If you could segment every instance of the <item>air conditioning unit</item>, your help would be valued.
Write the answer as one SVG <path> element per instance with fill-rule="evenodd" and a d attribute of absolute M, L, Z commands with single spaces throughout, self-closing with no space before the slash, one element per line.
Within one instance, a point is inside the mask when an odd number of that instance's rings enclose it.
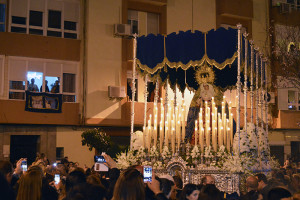
<path fill-rule="evenodd" d="M 126 96 L 125 87 L 123 86 L 108 86 L 108 94 L 110 98 L 125 98 Z"/>
<path fill-rule="evenodd" d="M 131 26 L 128 24 L 115 24 L 114 35 L 117 36 L 130 36 L 131 34 Z"/>
<path fill-rule="evenodd" d="M 267 92 L 269 93 L 265 94 L 265 101 L 266 99 L 268 103 L 275 104 L 275 93 L 273 92 Z"/>

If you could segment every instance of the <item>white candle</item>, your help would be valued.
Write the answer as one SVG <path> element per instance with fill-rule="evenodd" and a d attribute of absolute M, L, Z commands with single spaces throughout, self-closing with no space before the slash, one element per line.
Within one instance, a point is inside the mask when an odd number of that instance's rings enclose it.
<path fill-rule="evenodd" d="M 233 143 L 233 115 L 231 112 L 230 117 L 230 136 L 231 146 Z"/>
<path fill-rule="evenodd" d="M 171 142 L 172 146 L 172 152 L 174 156 L 175 153 L 175 130 L 176 129 L 172 128 L 172 138 Z"/>
<path fill-rule="evenodd" d="M 220 142 L 221 140 L 220 145 L 221 147 L 223 145 L 224 137 L 224 132 L 223 134 L 224 129 L 225 128 L 221 127 L 221 131 L 219 132 L 221 132 L 220 137 Z"/>
<path fill-rule="evenodd" d="M 153 133 L 154 141 L 154 145 L 156 148 L 157 142 L 157 128 L 156 123 L 157 125 L 157 119 L 155 119 L 154 122 L 155 126 L 154 127 Z"/>
<path fill-rule="evenodd" d="M 226 114 L 225 112 L 224 117 L 223 127 L 224 129 L 224 139 L 223 137 L 224 141 L 224 146 L 228 145 L 227 144 L 227 135 L 226 137 L 227 129 L 227 125 L 226 121 L 227 123 Z"/>
<path fill-rule="evenodd" d="M 166 124 L 165 129 L 165 146 L 169 147 L 168 146 L 168 142 L 169 144 L 168 137 L 168 127 Z M 167 125 L 167 122 L 166 123 Z"/>
<path fill-rule="evenodd" d="M 162 152 L 163 144 L 164 137 L 163 136 L 163 128 L 162 124 L 163 124 L 161 120 L 160 122 L 160 152 Z"/>
<path fill-rule="evenodd" d="M 213 147 L 215 152 L 217 152 L 217 128 L 215 128 L 213 138 L 212 136 L 213 142 Z"/>
<path fill-rule="evenodd" d="M 200 142 L 201 152 L 204 152 L 204 130 L 202 127 L 200 134 Z"/>
<path fill-rule="evenodd" d="M 230 151 L 230 128 L 227 128 L 227 135 L 226 133 L 227 137 L 227 149 L 229 153 Z"/>
<path fill-rule="evenodd" d="M 147 148 L 146 138 L 147 134 L 146 133 L 146 129 L 144 125 L 143 128 L 143 144 L 144 148 Z"/>
<path fill-rule="evenodd" d="M 185 128 L 186 124 L 185 123 L 185 104 L 183 104 L 182 115 L 182 123 L 181 128 L 182 126 L 182 139 L 184 142 L 185 138 L 185 130 L 186 132 Z"/>
<path fill-rule="evenodd" d="M 204 130 L 203 125 L 203 121 L 202 118 L 199 122 L 199 144 L 201 144 L 201 139 L 203 144 L 204 142 Z M 201 132 L 203 129 L 203 137 L 202 139 Z"/>
<path fill-rule="evenodd" d="M 151 127 L 148 127 L 148 137 L 147 142 L 148 140 L 147 147 L 148 145 L 148 150 L 150 150 L 151 146 Z"/>
<path fill-rule="evenodd" d="M 178 133 L 176 133 L 177 137 L 177 148 L 179 149 L 180 148 L 181 138 L 181 128 L 180 124 L 181 126 L 181 121 L 179 120 L 180 118 L 180 116 L 177 122 L 176 132 Z"/>
<path fill-rule="evenodd" d="M 198 124 L 196 119 L 195 121 L 195 145 L 197 145 L 198 139 Z"/>
<path fill-rule="evenodd" d="M 212 128 L 208 127 L 208 132 L 206 140 L 206 145 L 207 147 L 210 146 L 210 135 L 211 129 Z"/>

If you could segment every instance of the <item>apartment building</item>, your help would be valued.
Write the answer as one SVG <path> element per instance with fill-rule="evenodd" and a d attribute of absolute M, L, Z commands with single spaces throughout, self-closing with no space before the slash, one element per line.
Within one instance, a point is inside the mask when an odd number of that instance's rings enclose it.
<path fill-rule="evenodd" d="M 275 74 L 273 78 L 277 78 L 277 86 L 275 89 L 275 101 L 272 108 L 274 119 L 272 128 L 273 128 L 269 135 L 271 151 L 276 154 L 282 164 L 285 159 L 292 158 L 296 161 L 300 162 L 300 115 L 299 108 L 300 98 L 299 87 L 290 81 L 295 76 L 287 69 L 285 75 L 279 74 Z M 275 51 L 279 44 L 280 45 L 279 50 L 284 57 L 294 57 L 293 59 L 299 57 L 300 45 L 300 2 L 299 0 L 269 0 L 270 8 L 270 27 L 272 31 L 271 44 L 271 51 Z M 275 59 L 276 60 L 271 60 L 272 69 L 283 67 L 279 61 Z M 296 69 L 297 65 L 293 66 L 289 67 Z M 292 47 L 296 48 L 293 51 Z M 290 75 L 293 77 L 288 77 Z"/>
<path fill-rule="evenodd" d="M 101 127 L 110 135 L 120 142 L 129 143 L 131 102 L 129 92 L 124 99 L 109 95 L 109 88 L 126 89 L 132 78 L 132 38 L 120 35 L 122 32 L 115 30 L 116 24 L 128 24 L 130 33 L 136 33 L 140 36 L 150 34 L 169 34 L 173 32 L 192 30 L 199 30 L 204 32 L 221 27 L 233 27 L 240 22 L 258 46 L 265 47 L 269 22 L 269 1 L 265 0 L 154 0 L 55 0 L 0 0 L 0 159 L 9 159 L 13 161 L 19 157 L 32 157 L 38 152 L 45 152 L 52 162 L 61 156 L 68 156 L 70 160 L 77 161 L 81 164 L 92 165 L 94 152 L 90 152 L 86 146 L 81 146 L 81 132 L 89 128 Z M 57 81 L 59 82 L 59 93 L 62 97 L 62 108 L 61 113 L 45 113 L 25 111 L 25 102 L 26 91 L 31 84 L 31 79 L 35 79 L 35 83 L 40 92 L 51 91 Z M 142 76 L 137 76 L 137 94 L 135 106 L 135 129 L 141 129 L 143 125 L 144 113 L 144 94 L 145 82 Z M 148 113 L 152 112 L 153 104 L 150 95 L 148 95 Z M 153 88 L 153 83 L 147 82 L 148 89 Z M 161 88 L 161 95 L 164 96 L 164 88 Z M 191 93 L 187 93 L 185 98 L 190 98 Z"/>

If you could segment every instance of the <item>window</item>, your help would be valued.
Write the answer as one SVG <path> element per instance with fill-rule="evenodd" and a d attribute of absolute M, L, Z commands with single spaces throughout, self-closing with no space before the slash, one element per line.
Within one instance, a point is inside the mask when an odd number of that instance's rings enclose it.
<path fill-rule="evenodd" d="M 40 11 L 36 11 L 30 10 L 29 21 L 29 34 L 42 35 L 43 35 L 43 12 Z"/>
<path fill-rule="evenodd" d="M 2 4 L 0 0 L 0 32 L 5 32 L 5 17 L 6 11 L 5 13 L 6 9 L 6 4 Z"/>
<path fill-rule="evenodd" d="M 51 28 L 61 29 L 61 11 L 49 10 L 48 17 L 48 27 Z"/>
<path fill-rule="evenodd" d="M 25 90 L 36 92 L 44 92 L 59 93 L 63 94 L 63 102 L 76 102 L 77 90 L 77 76 L 78 64 L 77 62 L 61 61 L 31 58 L 13 57 L 9 57 L 9 74 L 8 78 L 9 84 L 9 99 L 19 99 L 24 100 L 25 96 Z"/>
<path fill-rule="evenodd" d="M 41 35 L 55 37 L 61 37 L 74 39 L 78 39 L 79 29 L 78 22 L 79 24 L 80 0 L 74 0 L 71 2 L 68 0 L 63 0 L 59 1 L 55 0 L 11 0 L 11 4 L 10 23 L 9 29 L 11 32 L 32 34 L 37 35 Z M 1 29 L 1 21 L 0 23 L 0 31 Z M 1 12 L 1 6 L 0 9 Z"/>
<path fill-rule="evenodd" d="M 28 71 L 27 74 L 27 90 L 30 91 L 37 92 L 41 92 L 43 91 L 39 89 L 42 89 L 43 81 L 43 73 L 39 72 Z"/>
<path fill-rule="evenodd" d="M 63 101 L 66 102 L 76 102 L 76 94 L 75 96 L 76 88 L 76 76 L 75 74 L 67 73 L 63 73 L 63 93 L 64 93 L 63 97 Z"/>
<path fill-rule="evenodd" d="M 133 34 L 137 33 L 135 34 L 138 34 L 138 11 L 132 10 L 128 10 L 128 23 L 131 27 L 131 33 Z"/>
<path fill-rule="evenodd" d="M 288 110 L 300 110 L 300 95 L 299 97 L 300 93 L 298 91 L 294 90 L 288 90 Z"/>
<path fill-rule="evenodd" d="M 159 14 L 153 13 L 147 13 L 147 33 L 158 34 L 159 32 Z"/>
<path fill-rule="evenodd" d="M 4 59 L 5 57 L 1 55 L 0 56 L 0 93 L 1 97 L 3 95 L 4 87 Z"/>
<path fill-rule="evenodd" d="M 151 33 L 154 34 L 158 34 L 159 32 L 159 14 L 155 13 L 151 13 L 138 11 L 134 10 L 128 10 L 128 24 L 131 26 L 131 30 L 132 34 L 137 33 L 137 34 L 146 35 Z M 142 26 L 142 25 L 144 25 L 146 26 Z"/>

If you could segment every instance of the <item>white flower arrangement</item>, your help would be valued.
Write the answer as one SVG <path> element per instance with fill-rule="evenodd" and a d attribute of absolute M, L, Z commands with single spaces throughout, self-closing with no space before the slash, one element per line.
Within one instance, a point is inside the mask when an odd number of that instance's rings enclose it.
<path fill-rule="evenodd" d="M 198 159 L 200 158 L 201 154 L 197 145 L 195 145 L 191 152 L 191 154 L 190 154 L 193 160 Z"/>
<path fill-rule="evenodd" d="M 152 158 L 158 158 L 159 154 L 158 150 L 157 150 L 156 146 L 155 146 L 151 147 L 151 148 L 149 152 L 149 157 Z"/>
<path fill-rule="evenodd" d="M 223 145 L 221 146 L 220 146 L 217 152 L 217 157 L 224 157 L 226 153 L 225 148 L 225 146 Z"/>
<path fill-rule="evenodd" d="M 146 157 L 145 148 L 142 146 L 140 146 L 136 153 L 136 157 L 138 161 L 139 160 L 141 162 L 143 162 Z"/>
<path fill-rule="evenodd" d="M 257 137 L 255 131 L 255 126 L 254 124 L 249 122 L 248 124 L 247 122 L 247 133 L 249 140 L 249 146 L 250 150 L 253 150 L 257 151 L 258 145 Z"/>
<path fill-rule="evenodd" d="M 206 146 L 204 150 L 204 157 L 207 158 L 213 158 L 213 156 L 214 158 L 213 151 L 210 145 L 208 147 Z"/>
<path fill-rule="evenodd" d="M 164 168 L 164 166 L 162 162 L 161 161 L 157 161 L 153 164 L 153 168 L 156 169 L 160 169 Z"/>
<path fill-rule="evenodd" d="M 161 156 L 163 159 L 163 160 L 171 158 L 171 152 L 170 152 L 168 147 L 166 146 L 164 146 L 162 151 Z"/>
<path fill-rule="evenodd" d="M 239 136 L 236 132 L 235 134 L 233 144 L 233 149 L 234 153 L 238 154 L 239 152 L 243 153 L 244 152 L 250 152 L 249 143 L 248 137 L 246 132 L 243 130 L 241 130 L 240 133 L 240 139 Z M 239 147 L 240 144 L 240 149 Z"/>
<path fill-rule="evenodd" d="M 144 163 L 143 161 L 141 165 L 145 166 L 150 165 L 148 166 L 152 166 L 152 163 L 149 161 L 144 161 Z"/>
<path fill-rule="evenodd" d="M 129 152 L 124 152 L 120 154 L 117 155 L 117 167 L 121 169 L 125 169 L 132 165 L 134 165 L 138 164 L 137 160 L 138 162 L 136 155 L 135 157 L 133 151 L 127 151 Z"/>
<path fill-rule="evenodd" d="M 233 155 L 228 157 L 223 164 L 223 170 L 227 171 L 231 173 L 244 173 L 249 174 L 251 173 L 250 169 L 252 165 L 253 161 L 247 154 L 243 154 L 239 155 L 237 154 L 233 154 Z"/>
<path fill-rule="evenodd" d="M 268 137 L 266 132 L 263 128 L 259 127 L 258 128 L 259 145 L 259 151 L 263 153 L 267 156 L 268 156 L 270 151 L 269 150 Z"/>
<path fill-rule="evenodd" d="M 144 143 L 143 132 L 141 131 L 137 131 L 133 133 L 131 137 L 132 143 L 131 141 L 132 146 L 131 146 L 132 148 L 130 149 L 134 150 L 138 150 L 142 145 L 143 147 Z"/>
<path fill-rule="evenodd" d="M 129 160 L 128 162 L 126 152 L 123 152 L 117 155 L 117 161 L 116 159 L 117 163 L 117 167 L 120 169 L 125 169 L 129 167 L 130 165 Z"/>

